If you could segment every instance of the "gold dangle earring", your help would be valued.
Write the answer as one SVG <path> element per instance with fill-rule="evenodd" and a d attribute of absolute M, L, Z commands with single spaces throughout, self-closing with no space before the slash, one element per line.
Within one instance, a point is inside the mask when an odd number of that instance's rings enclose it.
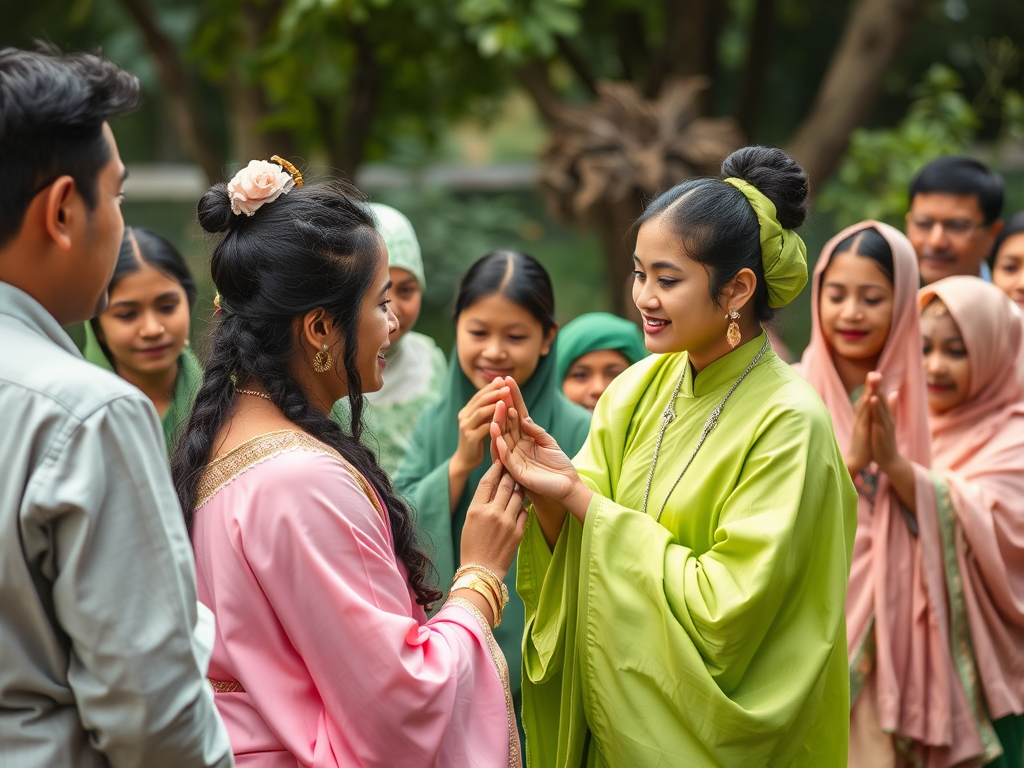
<path fill-rule="evenodd" d="M 733 307 L 725 317 L 725 319 L 732 319 L 728 326 L 726 338 L 731 347 L 734 349 L 739 345 L 742 340 L 741 332 L 737 321 L 740 317 L 739 312 Z"/>
<path fill-rule="evenodd" d="M 325 373 L 333 368 L 333 359 L 328 350 L 328 345 L 324 343 L 321 350 L 314 356 L 312 364 L 314 371 L 318 373 Z"/>

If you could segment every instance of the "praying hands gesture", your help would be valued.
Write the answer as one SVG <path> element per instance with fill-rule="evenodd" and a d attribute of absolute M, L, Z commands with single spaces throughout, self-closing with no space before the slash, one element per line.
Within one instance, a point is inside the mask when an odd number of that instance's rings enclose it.
<path fill-rule="evenodd" d="M 864 390 L 854 407 L 855 415 L 853 432 L 850 445 L 844 453 L 844 458 L 853 479 L 874 460 L 879 470 L 887 475 L 890 485 L 910 513 L 916 513 L 916 480 L 912 464 L 900 454 L 897 442 L 895 420 L 892 413 L 898 401 L 898 392 L 884 396 L 881 391 L 882 375 L 876 372 L 870 372 L 866 380 Z"/>
<path fill-rule="evenodd" d="M 568 458 L 549 434 L 530 419 L 521 393 L 515 381 L 508 376 L 504 383 L 509 393 L 497 403 L 490 431 L 497 458 L 516 482 L 525 488 L 535 506 L 545 537 L 551 546 L 556 541 L 566 510 L 582 523 L 593 495 L 592 491 L 582 482 Z"/>

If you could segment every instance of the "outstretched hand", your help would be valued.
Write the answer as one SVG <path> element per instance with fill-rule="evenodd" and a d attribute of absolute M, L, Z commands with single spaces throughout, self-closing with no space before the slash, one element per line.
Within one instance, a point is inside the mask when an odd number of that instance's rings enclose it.
<path fill-rule="evenodd" d="M 579 519 L 583 519 L 592 494 L 579 478 L 569 459 L 546 431 L 527 417 L 522 417 L 518 408 L 503 400 L 496 405 L 494 419 L 490 428 L 494 449 L 500 462 L 514 479 L 530 493 L 548 498 L 561 504 Z M 513 403 L 522 404 L 522 397 L 514 381 L 506 379 Z"/>

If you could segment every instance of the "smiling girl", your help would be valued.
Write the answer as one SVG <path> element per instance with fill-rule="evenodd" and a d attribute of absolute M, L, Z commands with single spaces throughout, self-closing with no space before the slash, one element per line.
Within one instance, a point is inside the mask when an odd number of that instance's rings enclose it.
<path fill-rule="evenodd" d="M 780 150 L 753 146 L 725 159 L 722 179 L 694 179 L 675 186 L 654 201 L 640 219 L 635 251 L 633 298 L 644 319 L 645 346 L 654 353 L 616 378 L 598 402 L 588 442 L 571 462 L 509 379 L 491 429 L 500 459 L 533 501 L 519 556 L 518 588 L 528 606 L 524 658 L 524 717 L 530 766 L 837 766 L 846 758 L 849 695 L 842 607 L 853 535 L 855 493 L 823 407 L 811 388 L 773 352 L 761 324 L 798 295 L 807 281 L 805 246 L 794 230 L 806 216 L 807 180 L 800 166 Z"/>
<path fill-rule="evenodd" d="M 1024 392 L 1013 366 L 1022 345 L 1021 311 L 993 286 L 973 277 L 950 277 L 927 286 L 919 294 L 933 454 L 932 477 L 938 501 L 938 518 L 945 563 L 954 644 L 962 643 L 972 650 L 968 660 L 978 684 L 971 693 L 983 697 L 1004 754 L 989 765 L 1004 767 L 1020 766 L 1024 757 L 1024 627 Z"/>
<path fill-rule="evenodd" d="M 202 370 L 189 345 L 191 314 L 196 298 L 196 286 L 185 260 L 170 242 L 149 230 L 126 227 L 114 273 L 109 284 L 109 303 L 106 310 L 86 327 L 85 358 L 113 371 L 149 396 L 161 418 L 168 452 L 172 449 L 176 432 L 186 419 L 202 381 Z"/>
<path fill-rule="evenodd" d="M 582 446 L 590 423 L 589 412 L 565 399 L 556 376 L 555 336 L 557 332 L 553 290 L 546 270 L 530 256 L 514 251 L 495 251 L 476 262 L 462 279 L 455 306 L 456 342 L 443 399 L 420 419 L 395 485 L 411 502 L 417 513 L 417 524 L 435 548 L 434 562 L 442 584 L 447 584 L 460 563 L 456 555 L 465 522 L 466 508 L 491 460 L 486 448 L 491 421 L 508 377 L 519 384 L 534 416 L 574 453 Z M 515 590 L 515 562 L 505 578 L 511 596 L 501 625 L 494 633 L 509 662 L 512 691 L 518 700 L 524 615 L 524 605 Z"/>
<path fill-rule="evenodd" d="M 867 768 L 923 764 L 935 768 L 984 759 L 990 752 L 984 715 L 966 693 L 970 685 L 950 638 L 941 553 L 936 524 L 936 494 L 929 475 L 930 457 L 924 373 L 920 360 L 917 294 L 919 275 L 913 248 L 904 235 L 888 225 L 868 220 L 843 230 L 826 245 L 819 258 L 812 284 L 812 337 L 800 367 L 828 407 L 849 475 L 855 479 L 859 496 L 858 521 L 847 599 L 847 632 L 851 682 L 850 767 Z"/>

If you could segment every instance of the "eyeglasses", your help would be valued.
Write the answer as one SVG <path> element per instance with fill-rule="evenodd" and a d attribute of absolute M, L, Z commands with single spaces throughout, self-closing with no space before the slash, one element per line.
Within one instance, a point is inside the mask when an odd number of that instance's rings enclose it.
<path fill-rule="evenodd" d="M 950 237 L 957 238 L 965 238 L 971 235 L 975 230 L 987 227 L 987 223 L 975 223 L 969 219 L 955 218 L 939 220 L 923 217 L 912 217 L 907 220 L 910 227 L 923 234 L 931 233 L 937 225 Z"/>

